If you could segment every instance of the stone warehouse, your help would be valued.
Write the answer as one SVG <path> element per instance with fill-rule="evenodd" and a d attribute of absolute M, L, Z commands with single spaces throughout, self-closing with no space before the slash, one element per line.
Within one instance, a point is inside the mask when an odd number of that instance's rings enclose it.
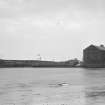
<path fill-rule="evenodd" d="M 83 66 L 86 67 L 105 67 L 105 49 L 104 45 L 97 46 L 95 45 L 91 45 L 89 46 L 83 50 Z"/>

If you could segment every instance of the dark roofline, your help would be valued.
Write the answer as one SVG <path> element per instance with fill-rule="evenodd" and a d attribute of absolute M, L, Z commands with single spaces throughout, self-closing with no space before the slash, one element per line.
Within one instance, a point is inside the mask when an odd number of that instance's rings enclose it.
<path fill-rule="evenodd" d="M 105 51 L 105 47 L 103 46 L 95 46 L 97 49 Z"/>
<path fill-rule="evenodd" d="M 101 46 L 97 46 L 92 44 L 91 45 L 84 49 L 85 50 L 92 46 L 98 49 L 98 50 L 105 51 L 105 47 L 100 45 Z"/>

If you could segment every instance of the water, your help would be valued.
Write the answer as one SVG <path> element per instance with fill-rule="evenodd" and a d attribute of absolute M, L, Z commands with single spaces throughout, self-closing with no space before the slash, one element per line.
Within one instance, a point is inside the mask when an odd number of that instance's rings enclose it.
<path fill-rule="evenodd" d="M 105 69 L 93 69 L 73 68 L 0 68 L 0 105 L 105 105 Z"/>

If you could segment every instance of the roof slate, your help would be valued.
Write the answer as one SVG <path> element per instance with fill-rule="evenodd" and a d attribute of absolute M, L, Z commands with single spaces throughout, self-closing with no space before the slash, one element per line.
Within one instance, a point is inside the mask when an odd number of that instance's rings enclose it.
<path fill-rule="evenodd" d="M 95 46 L 96 48 L 100 50 L 104 50 L 105 52 L 105 47 L 99 46 Z"/>
<path fill-rule="evenodd" d="M 85 50 L 88 49 L 88 48 L 93 46 L 94 47 L 99 50 L 104 51 L 105 51 L 105 47 L 103 46 L 102 46 L 90 45 L 90 46 L 85 49 Z"/>

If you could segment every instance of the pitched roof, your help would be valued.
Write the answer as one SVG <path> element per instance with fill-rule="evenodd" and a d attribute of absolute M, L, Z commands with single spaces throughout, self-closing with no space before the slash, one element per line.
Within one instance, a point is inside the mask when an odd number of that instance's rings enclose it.
<path fill-rule="evenodd" d="M 105 51 L 105 47 L 102 45 L 98 46 L 94 45 L 90 45 L 90 46 L 86 48 L 86 49 L 92 46 L 98 49 L 98 50 Z"/>
<path fill-rule="evenodd" d="M 100 50 L 104 50 L 105 52 L 105 47 L 103 46 L 95 46 L 96 48 Z"/>

